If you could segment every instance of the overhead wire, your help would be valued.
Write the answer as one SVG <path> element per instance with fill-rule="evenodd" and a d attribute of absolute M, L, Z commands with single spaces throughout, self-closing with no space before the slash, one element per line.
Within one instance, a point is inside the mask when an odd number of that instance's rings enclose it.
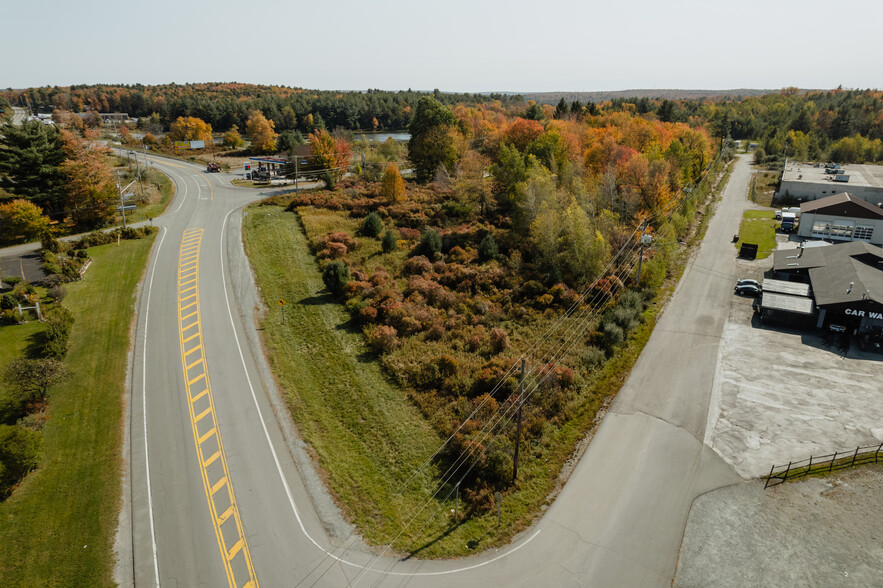
<path fill-rule="evenodd" d="M 543 342 L 551 338 L 558 326 L 572 316 L 599 279 L 608 274 L 609 269 L 623 256 L 626 246 L 631 243 L 626 256 L 630 257 L 639 244 L 634 238 L 640 226 L 631 233 L 628 239 L 601 272 L 596 280 L 586 287 L 580 296 L 555 322 L 540 338 L 525 351 L 525 357 Z M 456 435 L 483 407 L 488 400 L 493 397 L 493 393 L 500 389 L 517 368 L 519 362 L 515 361 L 504 373 L 492 390 L 470 414 L 441 445 L 432 456 L 423 463 L 397 490 L 386 502 L 383 510 L 397 497 L 417 474 L 430 464 Z M 411 519 L 387 545 L 382 552 L 361 568 L 362 572 L 366 571 L 370 565 L 384 555 L 414 520 L 438 494 L 446 486 L 450 486 L 454 473 L 458 472 L 465 461 L 475 456 L 470 451 L 460 455 L 441 477 L 437 490 L 425 499 Z M 562 356 L 573 344 L 574 337 L 583 330 L 582 326 L 597 318 L 601 311 L 595 304 L 599 296 L 607 297 L 609 293 L 596 290 L 595 297 L 587 304 L 583 305 L 582 316 L 575 321 L 557 337 L 562 338 L 568 333 L 573 332 L 561 344 L 558 351 L 551 354 L 552 358 Z M 483 447 L 483 440 L 489 436 L 498 423 L 505 419 L 506 424 L 511 422 L 514 405 L 511 401 L 514 391 L 499 406 L 479 431 L 480 439 L 477 446 Z M 649 225 L 650 219 L 658 219 L 663 216 L 670 220 L 678 206 L 682 205 L 686 200 L 687 190 L 683 189 L 684 197 L 672 200 L 645 221 Z M 706 180 L 710 172 L 720 159 L 720 155 L 709 164 L 702 177 L 693 182 L 690 192 Z M 548 368 L 542 378 L 536 382 L 526 395 L 525 399 L 530 397 L 554 371 Z M 543 364 L 554 363 L 553 368 L 558 364 L 549 360 L 550 356 L 548 350 L 542 357 L 543 361 L 532 362 L 531 374 Z M 637 260 L 620 268 L 614 275 L 622 273 L 625 278 L 629 275 Z M 461 481 L 468 475 L 478 462 L 477 458 L 472 463 L 465 474 L 461 477 Z M 351 542 L 344 550 L 342 555 L 334 558 L 338 562 L 356 542 Z M 446 498 L 449 499 L 454 489 L 450 489 Z M 333 557 L 331 553 L 326 552 L 325 561 L 329 557 Z M 663 230 L 671 230 L 669 224 Z M 620 282 L 624 284 L 624 279 L 619 278 Z M 443 508 L 441 503 L 436 510 Z M 321 561 L 313 570 L 321 565 Z M 357 583 L 361 575 L 357 575 Z M 423 528 L 429 523 L 428 519 Z M 316 581 L 324 575 L 325 571 Z M 529 376 L 526 372 L 525 379 Z M 395 564 L 394 560 L 390 566 Z"/>

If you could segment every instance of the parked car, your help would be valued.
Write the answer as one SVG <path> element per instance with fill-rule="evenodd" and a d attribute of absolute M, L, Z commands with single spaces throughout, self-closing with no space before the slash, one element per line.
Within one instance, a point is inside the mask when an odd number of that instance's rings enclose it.
<path fill-rule="evenodd" d="M 742 296 L 750 296 L 757 297 L 762 293 L 762 289 L 758 286 L 750 284 L 746 284 L 744 285 L 737 285 L 735 288 L 735 293 Z"/>
<path fill-rule="evenodd" d="M 752 279 L 741 279 L 737 281 L 736 286 L 751 285 L 755 286 L 762 289 L 761 283 L 756 280 Z"/>

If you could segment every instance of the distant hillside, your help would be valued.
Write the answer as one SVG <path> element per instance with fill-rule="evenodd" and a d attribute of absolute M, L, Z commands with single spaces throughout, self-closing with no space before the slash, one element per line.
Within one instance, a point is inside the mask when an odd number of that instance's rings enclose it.
<path fill-rule="evenodd" d="M 568 103 L 577 100 L 584 102 L 591 101 L 596 103 L 618 98 L 638 98 L 679 100 L 713 98 L 740 98 L 758 96 L 778 92 L 778 89 L 734 89 L 730 90 L 644 89 L 629 89 L 625 90 L 590 92 L 575 92 L 571 91 L 551 92 L 523 92 L 524 100 L 533 100 L 541 104 L 555 104 L 563 97 Z"/>

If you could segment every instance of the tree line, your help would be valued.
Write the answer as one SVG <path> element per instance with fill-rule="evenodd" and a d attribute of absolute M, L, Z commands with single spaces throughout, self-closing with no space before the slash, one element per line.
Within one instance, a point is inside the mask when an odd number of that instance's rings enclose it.
<path fill-rule="evenodd" d="M 130 85 L 84 85 L 43 87 L 4 91 L 1 95 L 12 104 L 47 113 L 57 110 L 76 112 L 125 112 L 134 117 L 149 117 L 153 114 L 166 129 L 179 117 L 197 117 L 223 133 L 235 127 L 244 128 L 251 111 L 258 110 L 275 123 L 277 132 L 296 130 L 307 133 L 317 128 L 360 130 L 400 130 L 407 127 L 411 118 L 411 109 L 426 92 L 370 90 L 345 92 L 235 83 L 208 83 L 204 84 Z M 444 104 L 475 103 L 497 100 L 504 104 L 524 102 L 521 95 L 450 93 L 435 90 L 430 94 Z"/>

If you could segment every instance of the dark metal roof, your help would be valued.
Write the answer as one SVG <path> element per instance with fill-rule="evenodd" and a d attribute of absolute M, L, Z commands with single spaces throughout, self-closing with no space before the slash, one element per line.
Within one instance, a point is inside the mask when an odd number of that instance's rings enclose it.
<path fill-rule="evenodd" d="M 856 302 L 867 299 L 883 304 L 883 249 L 864 242 L 855 241 L 826 247 L 801 249 L 780 250 L 774 253 L 774 271 L 787 271 L 807 270 L 812 284 L 813 293 L 818 306 Z"/>
<path fill-rule="evenodd" d="M 800 205 L 801 214 L 811 213 L 842 217 L 879 219 L 883 219 L 883 208 L 878 207 L 866 201 L 852 196 L 845 192 L 811 201 L 805 202 Z"/>

